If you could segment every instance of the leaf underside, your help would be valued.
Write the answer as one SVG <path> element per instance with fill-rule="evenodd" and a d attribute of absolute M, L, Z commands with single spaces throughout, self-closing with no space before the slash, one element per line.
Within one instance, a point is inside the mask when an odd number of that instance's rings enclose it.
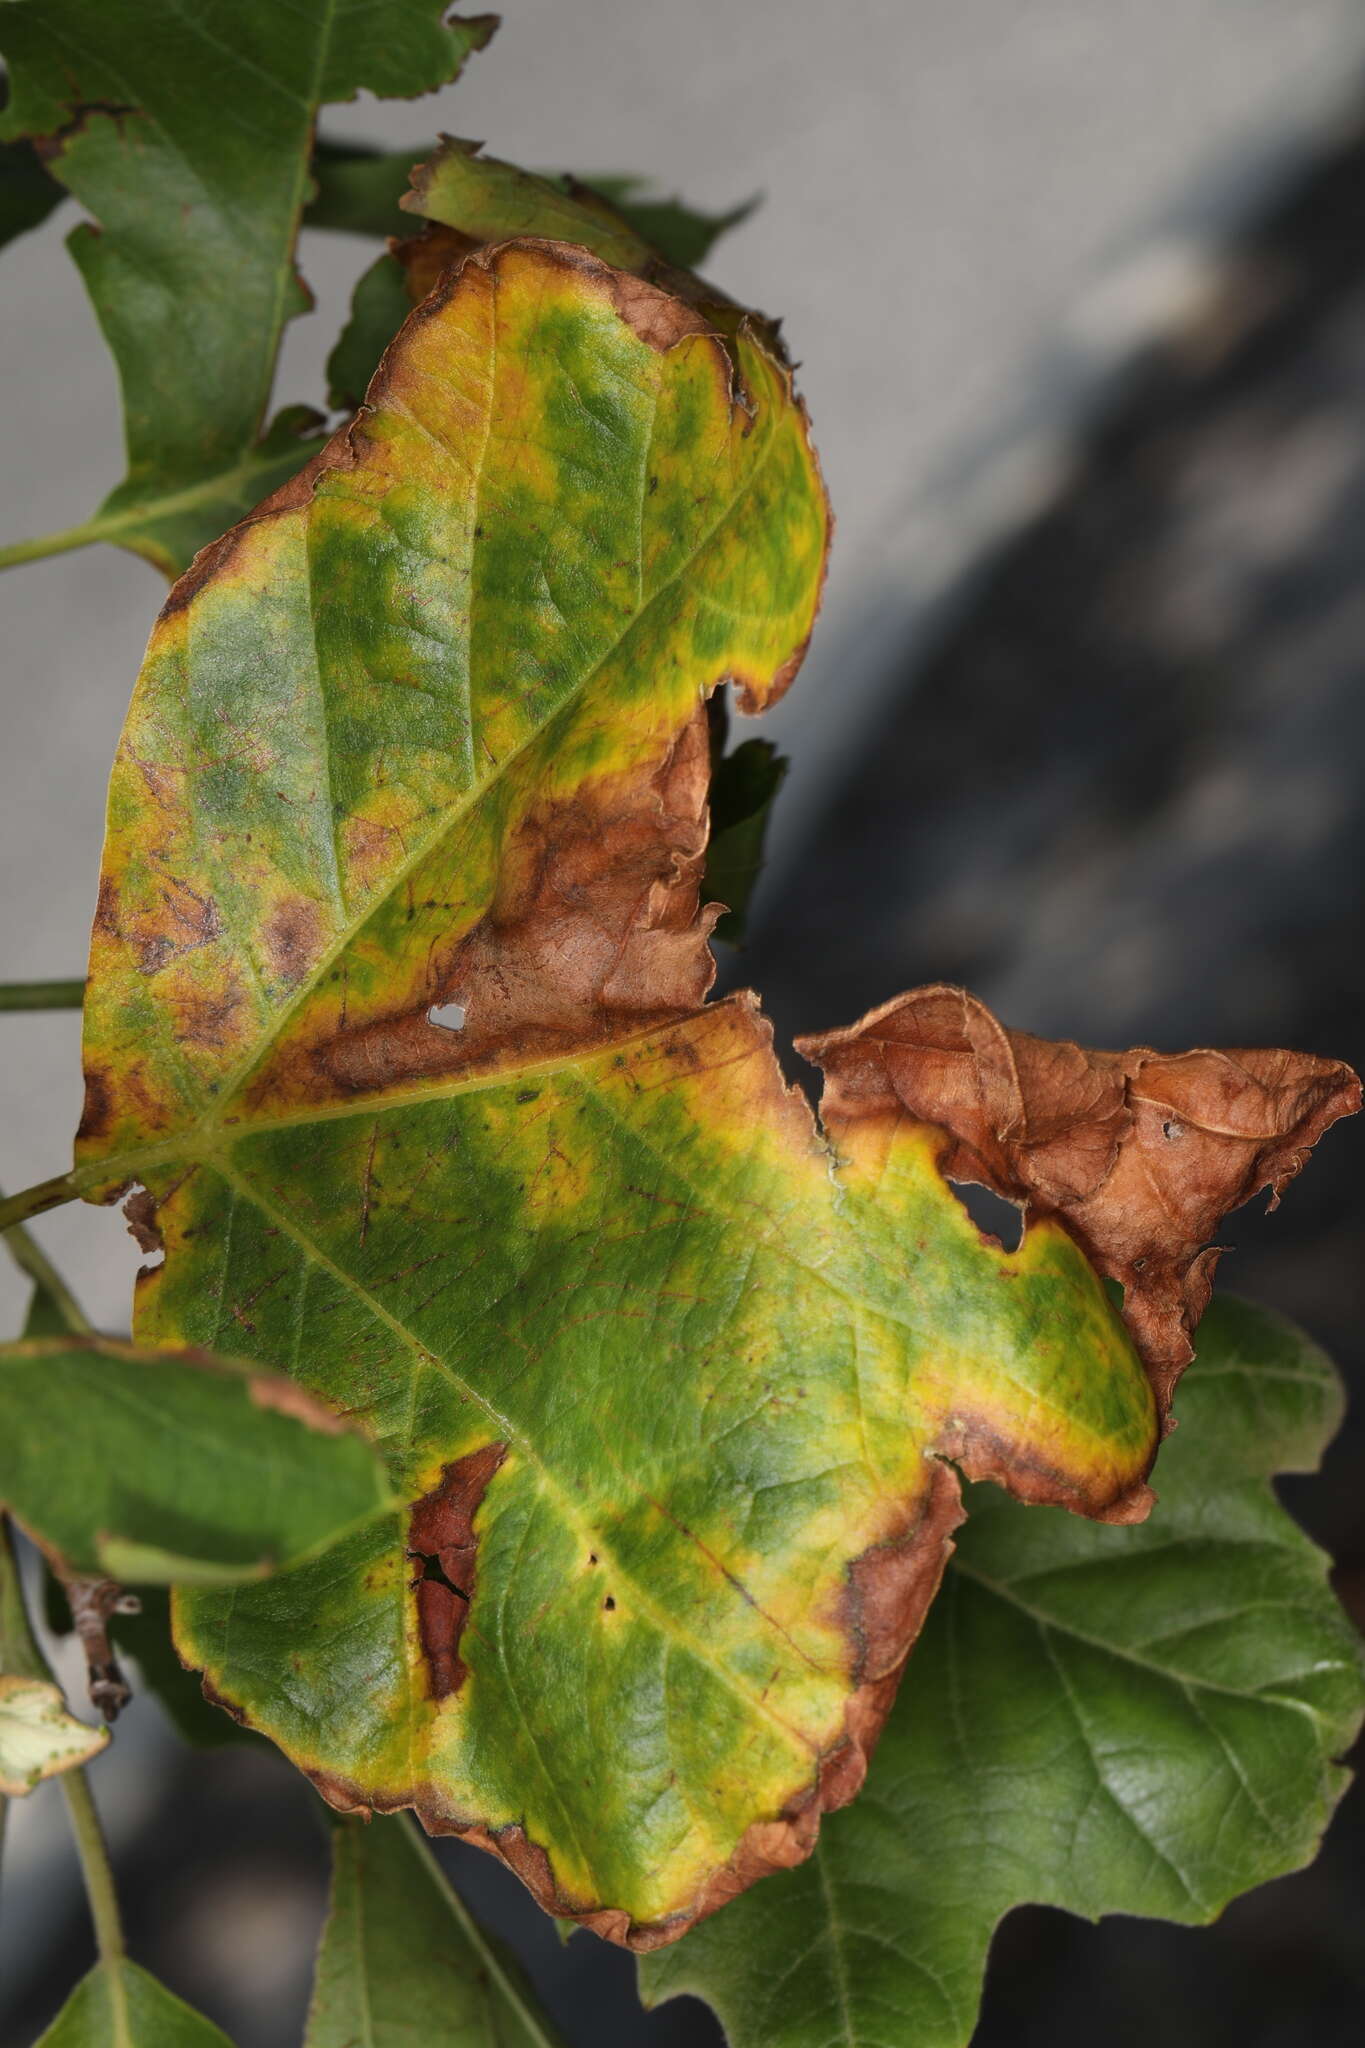
<path fill-rule="evenodd" d="M 59 1687 L 41 1679 L 0 1673 L 0 1797 L 20 1797 L 32 1790 L 40 1781 L 90 1760 L 108 1741 L 107 1727 L 86 1725 L 67 1712 Z"/>
<path fill-rule="evenodd" d="M 1314 1468 L 1340 1417 L 1340 1385 L 1320 1351 L 1279 1318 L 1246 1302 L 1220 1298 L 1201 1327 L 1198 1359 L 1181 1391 L 1182 1427 L 1161 1455 L 1159 1511 L 1141 1528 L 1100 1528 L 1046 1510 L 1028 1514 L 992 1489 L 972 1490 L 971 1512 L 858 1803 L 828 1821 L 810 1863 L 754 1891 L 676 1947 L 642 1964 L 644 1996 L 653 2003 L 690 1990 L 717 2008 L 733 2048 L 965 2048 L 974 2028 L 987 1949 L 999 1917 L 1023 1901 L 1055 1904 L 1089 1917 L 1119 1911 L 1194 1923 L 1212 1920 L 1236 1894 L 1308 1862 L 1347 1778 L 1336 1760 L 1352 1743 L 1365 1701 L 1360 1646 L 1327 1585 L 1327 1562 L 1275 1501 L 1271 1473 Z"/>
<path fill-rule="evenodd" d="M 500 1852 L 551 1910 L 647 1949 L 812 1848 L 821 1812 L 855 1793 L 960 1518 L 958 1468 L 1032 1498 L 1118 1519 L 1143 1514 L 1162 1398 L 1188 1349 L 1187 1243 L 1161 1244 L 1147 1294 L 1168 1313 L 1130 1334 L 1101 1280 L 1133 1156 L 1149 1142 L 1137 1055 L 1102 1089 L 1065 1065 L 1049 1098 L 1019 1041 L 1024 1107 L 947 1086 L 938 1013 L 907 997 L 882 1094 L 868 1083 L 887 1018 L 825 1046 L 836 1097 L 824 1132 L 783 1080 L 751 997 L 705 1006 L 715 908 L 698 908 L 707 832 L 707 692 L 728 678 L 750 711 L 780 695 L 798 663 L 817 607 L 828 520 L 787 369 L 738 318 L 728 340 L 683 299 L 562 243 L 495 244 L 444 275 L 385 357 L 360 420 L 310 473 L 200 559 L 156 627 L 114 772 L 87 1016 L 83 1178 L 101 1196 L 138 1177 L 155 1202 L 167 1257 L 138 1290 L 143 1338 L 231 1348 L 283 1367 L 374 1436 L 405 1510 L 263 1586 L 175 1595 L 178 1644 L 219 1696 L 281 1744 L 339 1808 L 405 1807 Z M 1210 1053 L 1223 1122 L 1208 1132 L 1185 1105 L 1202 1198 L 1285 1178 L 1352 1093 L 1346 1069 L 1288 1058 L 1272 1073 Z M 1029 1184 L 1034 1221 L 1009 1254 L 975 1231 L 941 1171 L 973 1137 L 1003 1176 L 1024 1118 L 1070 1136 L 1087 1169 Z M 1089 1260 L 1064 1219 L 1084 1198 Z"/>

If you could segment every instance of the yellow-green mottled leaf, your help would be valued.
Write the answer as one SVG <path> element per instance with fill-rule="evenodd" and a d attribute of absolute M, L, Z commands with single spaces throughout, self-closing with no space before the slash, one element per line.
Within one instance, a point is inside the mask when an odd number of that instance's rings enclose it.
<path fill-rule="evenodd" d="M 155 629 L 115 767 L 89 990 L 80 1185 L 98 1196 L 137 1176 L 156 1205 L 167 1257 L 139 1290 L 138 1331 L 161 1342 L 227 1345 L 282 1366 L 372 1435 L 404 1507 L 266 1585 L 175 1595 L 179 1648 L 342 1809 L 405 1807 L 498 1851 L 552 1910 L 640 1948 L 668 1940 L 757 1878 L 810 1852 L 822 1811 L 854 1796 L 959 1520 L 959 1468 L 1088 1514 L 1140 1515 L 1159 1425 L 1152 1379 L 1094 1266 L 1045 1202 L 1013 1252 L 978 1234 L 940 1170 L 967 1142 L 951 1106 L 911 1115 L 871 1087 L 882 1022 L 829 1042 L 837 1149 L 782 1078 L 752 998 L 706 1006 L 714 908 L 700 909 L 710 767 L 705 695 L 726 679 L 760 710 L 794 674 L 817 607 L 828 525 L 823 493 L 787 370 L 741 319 L 727 341 L 692 306 L 576 247 L 539 240 L 480 249 L 436 286 L 387 355 L 358 421 L 308 479 L 201 557 Z M 1079 1104 L 1049 1098 L 1054 1210 L 1082 1192 L 1097 1258 L 1111 1218 L 1094 1176 L 1142 1139 L 1122 1092 L 1146 1071 L 1135 1054 L 1106 1095 L 1079 1054 Z M 1342 1071 L 1319 1062 L 1286 1109 L 1268 1081 L 1254 1099 L 1296 1157 L 1344 1103 Z M 1036 1127 L 994 1084 L 982 1110 L 947 1048 L 936 1059 L 1001 1155 Z M 1206 1204 L 1230 1147 L 1240 1186 L 1261 1168 L 1256 1145 L 1205 1131 L 1189 1108 Z"/>
<path fill-rule="evenodd" d="M 1210 1309 L 1181 1399 L 1182 1424 L 1159 1464 L 1160 1505 L 1144 1528 L 1098 1528 L 1045 1509 L 1026 1512 L 990 1490 L 974 1490 L 970 1516 L 858 1804 L 829 1821 L 809 1864 L 762 1887 L 642 1969 L 649 2002 L 692 1991 L 716 2007 L 733 2048 L 965 2048 L 974 2031 L 987 1950 L 1000 1916 L 1023 1901 L 1049 1902 L 1091 1918 L 1110 1911 L 1208 1923 L 1239 1893 L 1309 1862 L 1347 1779 L 1339 1761 L 1359 1729 L 1365 1693 L 1360 1643 L 1327 1584 L 1327 1561 L 1276 1502 L 1271 1474 L 1314 1469 L 1341 1416 L 1341 1384 L 1320 1349 L 1281 1318 L 1249 1303 L 1225 1298 Z"/>
<path fill-rule="evenodd" d="M 254 1578 L 320 1550 L 342 1534 L 383 1514 L 391 1497 L 371 1448 L 291 1382 L 206 1357 L 67 1336 L 0 1345 L 0 1504 L 8 1509 L 67 1575 L 107 1576 L 144 1583 L 227 1583 Z"/>
<path fill-rule="evenodd" d="M 319 164 L 320 197 L 329 221 L 382 231 L 379 223 L 401 177 L 404 188 L 395 201 L 410 229 L 413 215 L 427 223 L 422 235 L 392 245 L 361 277 L 354 291 L 351 314 L 328 360 L 329 400 L 336 407 L 353 409 L 410 305 L 427 293 L 443 269 L 474 248 L 519 236 L 565 240 L 685 298 L 725 333 L 733 333 L 742 309 L 689 272 L 721 232 L 746 216 L 748 206 L 716 218 L 692 213 L 677 201 L 634 207 L 571 179 L 538 174 L 484 154 L 480 145 L 446 136 L 426 163 L 414 163 L 410 153 L 344 162 L 328 159 Z M 777 336 L 770 323 L 757 323 L 771 347 Z M 612 181 L 624 194 L 634 190 L 639 180 Z"/>
<path fill-rule="evenodd" d="M 68 1712 L 60 1688 L 44 1680 L 0 1673 L 0 1796 L 22 1797 L 42 1780 L 91 1760 L 108 1742 L 108 1728 L 83 1723 Z"/>

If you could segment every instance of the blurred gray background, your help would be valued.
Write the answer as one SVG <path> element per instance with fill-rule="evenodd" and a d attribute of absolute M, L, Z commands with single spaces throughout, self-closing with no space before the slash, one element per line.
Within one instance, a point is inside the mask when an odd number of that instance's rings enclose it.
<path fill-rule="evenodd" d="M 1017 1024 L 1103 1043 L 1279 1041 L 1360 1059 L 1365 554 L 1365 9 L 1347 0 L 857 0 L 835 11 L 798 0 L 693 0 L 689 7 L 508 0 L 500 35 L 444 96 L 331 110 L 325 132 L 399 145 L 446 129 L 540 167 L 642 172 L 708 208 L 766 195 L 709 266 L 721 285 L 786 319 L 839 521 L 825 616 L 801 682 L 770 722 L 794 758 L 748 953 L 725 971 L 764 990 L 783 1032 L 834 1024 L 917 979 L 965 978 Z M 137 1950 L 251 2048 L 296 2042 L 322 1899 L 324 1856 L 305 1787 L 263 1747 L 224 1750 L 205 1779 L 140 1701 L 94 1778 L 130 1887 Z M 1003 1935 L 981 2042 L 1129 2040 L 1334 2047 L 1362 2034 L 1360 1799 L 1315 1873 L 1245 1902 L 1210 1936 L 1018 1914 Z M 136 559 L 94 548 L 4 578 L 0 976 L 67 976 L 83 970 L 109 759 L 162 583 Z M 62 240 L 76 215 L 70 206 L 6 254 L 3 540 L 70 524 L 92 508 L 121 469 L 114 379 Z M 1359 1369 L 1360 1225 L 1350 1134 L 1338 1135 L 1273 1226 L 1238 1225 L 1235 1284 L 1288 1307 Z M 86 1947 L 59 1801 L 49 1789 L 14 1815 L 0 1918 L 0 2039 L 31 2041 Z M 634 2014 L 625 1962 L 584 1937 L 562 1950 L 522 1914 L 513 1880 L 457 1850 L 459 1881 L 531 1957 L 573 2043 L 715 2041 L 699 2007 Z M 2 1182 L 15 1187 L 62 1169 L 79 1105 L 75 1018 L 4 1018 Z M 301 255 L 318 307 L 288 332 L 276 399 L 321 401 L 323 361 L 372 244 L 310 233 Z M 101 1324 L 123 1329 L 136 1255 L 116 1215 L 75 1207 L 38 1225 Z M 1295 1504 L 1340 1556 L 1349 1597 L 1365 1582 L 1360 1427 Z M 0 1269 L 0 1310 L 16 1325 L 24 1294 Z"/>

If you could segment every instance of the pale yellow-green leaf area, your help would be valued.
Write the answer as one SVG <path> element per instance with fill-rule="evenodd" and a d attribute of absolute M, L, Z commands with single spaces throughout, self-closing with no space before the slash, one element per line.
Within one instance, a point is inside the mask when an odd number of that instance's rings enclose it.
<path fill-rule="evenodd" d="M 23 1797 L 43 1780 L 86 1763 L 106 1746 L 110 1735 L 106 1726 L 85 1724 L 68 1712 L 62 1693 L 55 1684 L 35 1678 L 0 1674 L 0 1796 Z"/>

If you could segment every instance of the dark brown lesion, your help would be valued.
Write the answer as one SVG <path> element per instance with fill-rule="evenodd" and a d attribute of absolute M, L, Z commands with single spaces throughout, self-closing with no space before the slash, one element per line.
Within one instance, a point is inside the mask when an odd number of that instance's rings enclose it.
<path fill-rule="evenodd" d="M 325 946 L 327 933 L 318 904 L 303 898 L 297 898 L 277 905 L 261 928 L 264 950 L 272 974 L 287 987 L 294 987 L 313 966 Z"/>
<path fill-rule="evenodd" d="M 413 1505 L 406 1553 L 418 1568 L 411 1583 L 416 1599 L 420 1639 L 432 1697 L 438 1701 L 459 1690 L 469 1673 L 459 1649 L 475 1591 L 477 1541 L 474 1520 L 488 1487 L 507 1455 L 507 1443 L 493 1442 L 445 1466 L 439 1484 Z"/>

